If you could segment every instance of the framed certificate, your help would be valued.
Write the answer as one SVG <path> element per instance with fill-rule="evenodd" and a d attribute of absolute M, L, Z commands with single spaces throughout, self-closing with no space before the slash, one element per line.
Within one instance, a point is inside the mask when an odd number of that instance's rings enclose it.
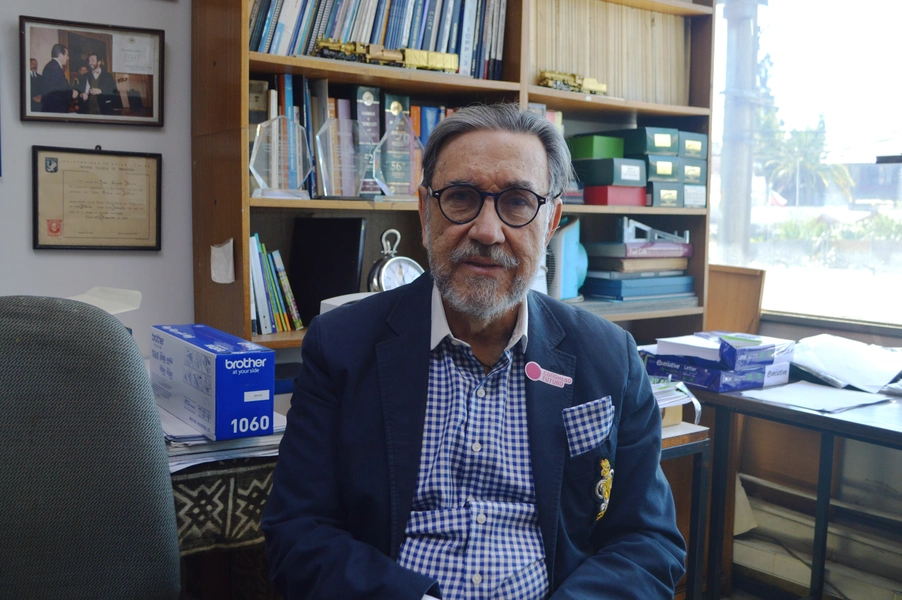
<path fill-rule="evenodd" d="M 155 126 L 163 126 L 163 102 L 164 31 L 88 23 L 71 22 L 20 16 L 19 21 L 20 45 L 20 118 L 24 121 L 46 121 Z"/>
<path fill-rule="evenodd" d="M 157 250 L 161 249 L 161 184 L 162 162 L 160 154 L 154 154 L 33 146 L 33 249 Z"/>

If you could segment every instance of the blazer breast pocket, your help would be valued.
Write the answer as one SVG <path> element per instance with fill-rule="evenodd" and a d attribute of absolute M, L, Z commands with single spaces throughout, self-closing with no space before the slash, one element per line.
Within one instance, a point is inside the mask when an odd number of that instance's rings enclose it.
<path fill-rule="evenodd" d="M 589 451 L 603 442 L 610 435 L 614 420 L 614 408 L 610 395 L 565 409 L 562 412 L 571 458 Z"/>

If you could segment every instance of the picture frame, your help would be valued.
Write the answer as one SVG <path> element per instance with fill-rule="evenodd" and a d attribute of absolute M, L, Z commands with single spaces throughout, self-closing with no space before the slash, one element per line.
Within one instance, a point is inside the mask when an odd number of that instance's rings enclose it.
<path fill-rule="evenodd" d="M 32 146 L 33 177 L 33 249 L 139 250 L 159 251 L 161 247 L 161 204 L 162 154 L 80 149 L 40 146 Z"/>
<path fill-rule="evenodd" d="M 25 121 L 41 121 L 163 127 L 163 95 L 165 34 L 162 30 L 104 25 L 19 16 L 20 47 L 20 120 Z"/>

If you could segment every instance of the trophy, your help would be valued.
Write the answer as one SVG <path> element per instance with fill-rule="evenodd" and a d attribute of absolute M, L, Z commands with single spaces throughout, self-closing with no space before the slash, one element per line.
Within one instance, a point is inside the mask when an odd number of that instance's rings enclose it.
<path fill-rule="evenodd" d="M 309 199 L 309 194 L 304 188 L 304 183 L 313 169 L 305 129 L 297 122 L 284 116 L 279 116 L 259 124 L 250 159 L 250 170 L 258 186 L 253 192 L 254 197 Z"/>
<path fill-rule="evenodd" d="M 367 131 L 355 119 L 341 119 L 329 118 L 316 134 L 317 170 L 322 183 L 322 192 L 325 197 L 338 198 L 360 198 L 364 179 L 367 177 L 367 170 L 372 168 L 367 155 L 367 149 L 371 150 L 377 141 L 372 139 Z"/>
<path fill-rule="evenodd" d="M 399 111 L 387 128 L 386 132 L 374 150 L 373 161 L 375 178 L 384 195 L 416 196 L 417 189 L 422 177 L 422 168 L 423 146 L 415 132 L 408 116 Z"/>

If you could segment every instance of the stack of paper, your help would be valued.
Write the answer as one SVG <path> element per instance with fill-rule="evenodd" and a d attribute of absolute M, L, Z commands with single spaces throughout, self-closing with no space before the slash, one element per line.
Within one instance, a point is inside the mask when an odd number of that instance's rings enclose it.
<path fill-rule="evenodd" d="M 194 465 L 206 462 L 236 458 L 278 456 L 278 449 L 286 424 L 285 416 L 275 411 L 273 415 L 273 435 L 249 437 L 220 441 L 212 441 L 161 407 L 157 406 L 159 413 L 169 456 L 170 473 L 175 472 Z"/>
<path fill-rule="evenodd" d="M 837 413 L 856 408 L 862 406 L 890 401 L 889 396 L 845 389 L 839 389 L 828 386 L 815 384 L 804 381 L 800 381 L 795 383 L 767 390 L 744 391 L 741 395 L 771 403 L 785 405 L 817 411 L 824 413 Z"/>
<path fill-rule="evenodd" d="M 657 402 L 660 409 L 692 403 L 695 409 L 695 417 L 694 422 L 698 424 L 701 412 L 701 406 L 699 402 L 682 381 L 677 381 L 667 377 L 650 377 L 653 394 Z"/>

